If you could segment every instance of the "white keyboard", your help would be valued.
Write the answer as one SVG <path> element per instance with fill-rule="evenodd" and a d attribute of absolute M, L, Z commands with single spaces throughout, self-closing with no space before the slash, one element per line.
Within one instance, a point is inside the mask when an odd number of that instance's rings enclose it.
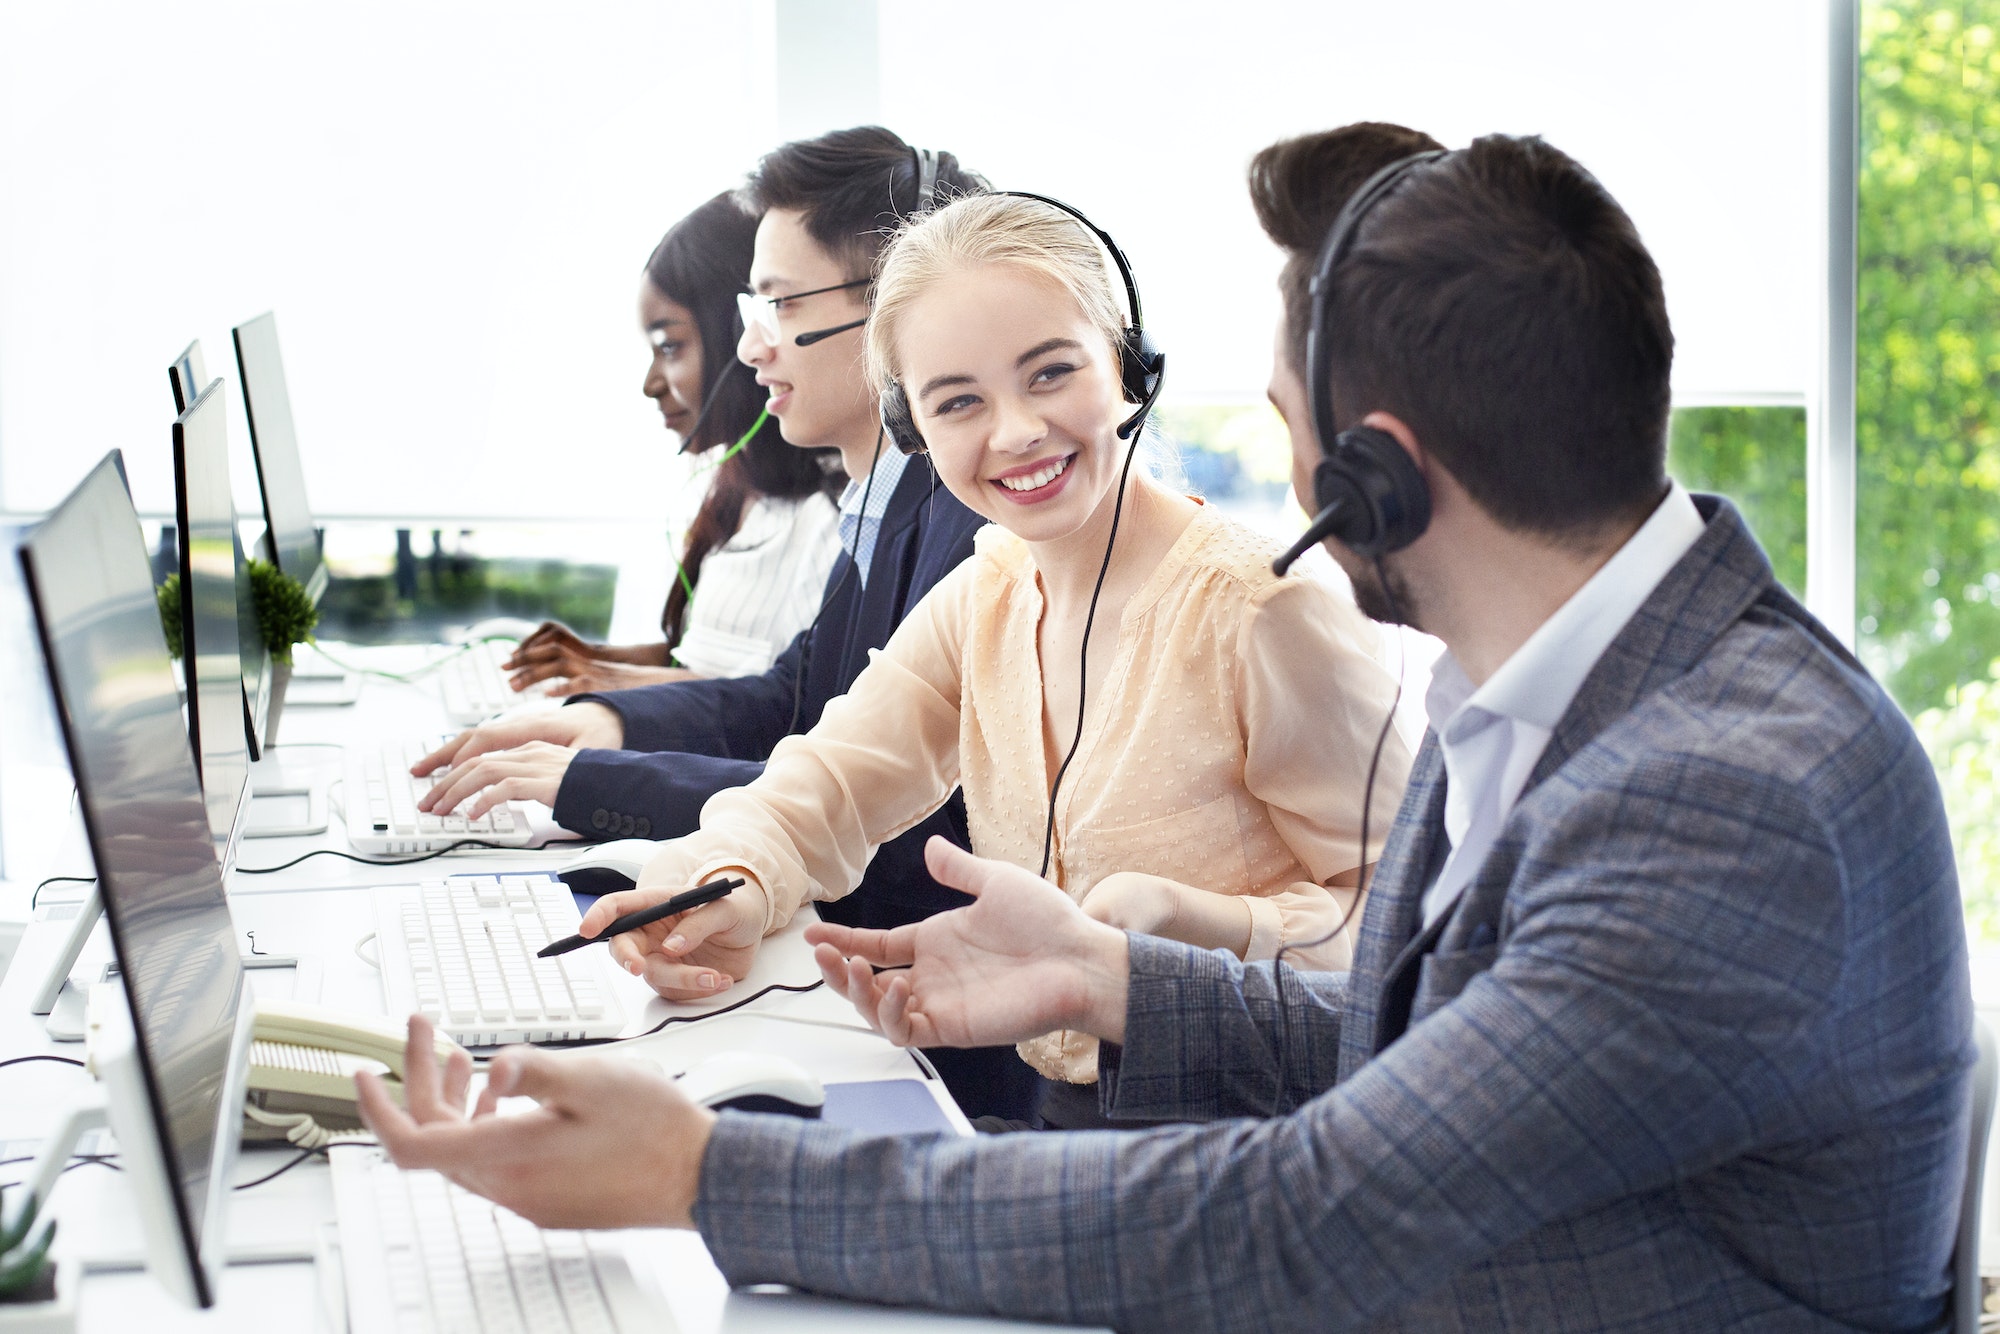
<path fill-rule="evenodd" d="M 540 682 L 524 691 L 515 691 L 510 685 L 510 674 L 500 666 L 516 649 L 514 640 L 484 640 L 454 652 L 435 671 L 447 717 L 455 725 L 471 727 L 517 705 L 546 697 L 546 685 Z"/>
<path fill-rule="evenodd" d="M 351 745 L 346 749 L 347 773 L 343 797 L 344 817 L 350 842 L 357 851 L 375 855 L 428 852 L 469 840 L 509 847 L 528 846 L 535 838 L 526 810 L 519 803 L 505 802 L 473 821 L 457 815 L 419 812 L 416 803 L 443 774 L 414 778 L 408 769 L 433 747 L 419 741 L 369 746 Z"/>
<path fill-rule="evenodd" d="M 560 881 L 548 875 L 463 876 L 425 884 L 385 887 L 374 890 L 377 937 L 388 1014 L 422 1013 L 462 1044 L 478 1046 L 616 1036 L 624 1026 L 624 1012 L 613 986 L 617 975 L 604 946 L 591 946 L 545 961 L 534 957 L 543 944 L 577 933 L 581 918 L 570 890 Z"/>
<path fill-rule="evenodd" d="M 486 1334 L 616 1334 L 660 1327 L 660 1312 L 645 1298 L 612 1234 L 541 1230 L 513 1213 L 457 1187 L 433 1171 L 400 1171 L 378 1148 L 335 1147 L 330 1158 L 350 1330 L 371 1332 L 482 1331 Z"/>

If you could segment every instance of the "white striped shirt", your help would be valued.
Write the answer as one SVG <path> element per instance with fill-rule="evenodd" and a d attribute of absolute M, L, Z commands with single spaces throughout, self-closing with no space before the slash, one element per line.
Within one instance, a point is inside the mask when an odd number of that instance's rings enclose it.
<path fill-rule="evenodd" d="M 760 497 L 745 506 L 738 532 L 726 543 L 711 550 L 703 560 L 687 614 L 684 633 L 672 656 L 677 663 L 708 676 L 731 677 L 761 674 L 817 614 L 830 570 L 840 550 L 838 510 L 824 494 L 816 493 L 800 499 Z"/>

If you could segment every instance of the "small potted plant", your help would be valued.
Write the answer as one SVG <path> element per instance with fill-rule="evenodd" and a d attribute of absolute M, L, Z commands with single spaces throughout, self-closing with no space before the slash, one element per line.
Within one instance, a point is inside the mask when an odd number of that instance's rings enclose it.
<path fill-rule="evenodd" d="M 301 584 L 268 562 L 252 558 L 247 563 L 254 611 L 264 645 L 273 660 L 265 745 L 275 744 L 283 702 L 293 669 L 292 650 L 297 643 L 311 643 L 319 612 Z M 169 652 L 176 658 L 182 657 L 180 577 L 171 573 L 157 590 L 159 612 Z"/>
<path fill-rule="evenodd" d="M 35 1199 L 31 1198 L 13 1202 L 14 1208 L 0 1209 L 0 1334 L 55 1334 L 75 1328 L 76 1296 L 73 1276 L 48 1258 L 55 1231 L 55 1220 L 42 1216 Z"/>

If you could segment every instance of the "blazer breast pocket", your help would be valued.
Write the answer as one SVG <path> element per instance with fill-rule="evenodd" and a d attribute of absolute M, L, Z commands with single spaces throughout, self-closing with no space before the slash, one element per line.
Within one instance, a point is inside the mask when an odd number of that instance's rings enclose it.
<path fill-rule="evenodd" d="M 1412 1026 L 1454 1000 L 1475 977 L 1491 968 L 1499 952 L 1498 943 L 1449 952 L 1428 954 L 1422 958 L 1409 1021 Z"/>

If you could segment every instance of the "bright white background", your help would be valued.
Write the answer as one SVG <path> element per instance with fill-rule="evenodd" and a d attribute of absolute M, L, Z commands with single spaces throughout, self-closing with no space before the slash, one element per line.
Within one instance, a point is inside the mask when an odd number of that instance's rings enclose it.
<path fill-rule="evenodd" d="M 211 374 L 235 378 L 228 326 L 268 308 L 278 312 L 310 498 L 318 513 L 654 517 L 670 508 L 666 440 L 636 388 L 644 363 L 632 310 L 640 267 L 655 239 L 683 211 L 733 182 L 778 133 L 773 0 L 297 4 L 183 0 L 173 5 L 8 3 L 0 22 L 0 508 L 29 512 L 51 505 L 105 448 L 124 446 L 141 508 L 169 510 L 167 361 L 194 335 L 203 339 Z M 1662 265 L 1680 342 L 1676 390 L 1684 403 L 1800 395 L 1810 386 L 1816 325 L 1814 161 L 1822 153 L 1813 39 L 1820 11 L 1797 0 L 1686 0 L 1672 5 L 1436 0 L 1421 6 L 1294 0 L 1129 4 L 1084 0 L 1034 11 L 993 3 L 880 0 L 877 72 L 856 61 L 851 103 L 918 143 L 950 149 L 998 183 L 1066 196 L 1112 229 L 1135 261 L 1180 401 L 1254 399 L 1267 374 L 1277 257 L 1257 232 L 1242 186 L 1247 158 L 1272 138 L 1361 118 L 1404 120 L 1454 145 L 1485 131 L 1541 132 L 1591 165 L 1632 212 Z"/>

